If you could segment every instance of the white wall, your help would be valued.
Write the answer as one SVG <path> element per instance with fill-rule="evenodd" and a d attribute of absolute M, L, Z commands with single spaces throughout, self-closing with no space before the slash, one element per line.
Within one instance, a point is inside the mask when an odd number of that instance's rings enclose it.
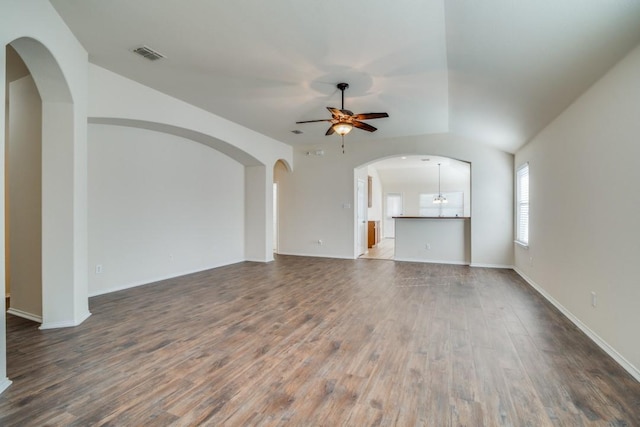
<path fill-rule="evenodd" d="M 8 138 L 6 142 L 6 196 L 7 246 L 7 283 L 11 294 L 10 313 L 37 321 L 42 321 L 42 203 L 42 144 L 41 138 L 42 126 L 41 99 L 32 77 L 26 76 L 9 84 L 9 115 Z"/>
<path fill-rule="evenodd" d="M 244 260 L 244 166 L 211 148 L 195 142 L 167 134 L 134 128 L 95 124 L 89 126 L 89 290 L 94 295 Z M 103 272 L 97 275 L 94 267 L 102 264 Z"/>
<path fill-rule="evenodd" d="M 272 209 L 272 205 L 273 167 L 268 168 L 260 165 L 258 166 L 246 166 L 244 170 L 245 187 L 243 191 L 244 197 L 244 235 L 245 255 L 246 260 L 259 262 L 270 261 L 273 259 L 273 249 L 272 238 L 268 242 L 264 227 L 267 220 L 267 213 L 265 209 L 270 209 L 268 217 L 272 218 L 273 214 Z M 272 219 L 269 225 L 269 230 L 273 230 Z M 272 235 L 273 231 L 268 234 Z"/>
<path fill-rule="evenodd" d="M 470 241 L 469 237 L 470 223 L 468 219 L 443 218 L 439 219 L 421 219 L 406 218 L 395 220 L 395 260 L 400 261 L 428 262 L 454 264 L 470 264 Z"/>
<path fill-rule="evenodd" d="M 640 289 L 637 266 L 640 255 L 640 189 L 640 170 L 638 163 L 640 156 L 640 46 L 617 65 L 528 144 L 517 153 L 515 166 L 529 161 L 530 173 L 530 241 L 528 249 L 515 246 L 515 264 L 518 270 L 565 310 L 567 314 L 621 361 L 640 381 L 640 308 Z M 591 292 L 597 293 L 597 307 L 591 307 Z"/>
<path fill-rule="evenodd" d="M 419 216 L 419 193 L 438 193 L 438 163 L 418 168 L 409 168 L 383 169 L 379 171 L 384 193 L 403 193 L 403 216 Z M 443 164 L 441 172 L 441 193 L 464 192 L 464 216 L 471 216 L 471 189 L 470 168 L 467 164 L 450 159 L 451 163 L 456 162 L 455 167 Z"/>
<path fill-rule="evenodd" d="M 381 159 L 416 154 L 450 157 L 471 163 L 472 198 L 471 203 L 471 265 L 512 266 L 513 246 L 513 155 L 451 135 L 439 134 L 435 135 L 400 138 L 394 140 L 372 139 L 360 142 L 349 141 L 346 154 L 342 154 L 337 138 L 319 137 L 319 143 L 298 148 L 294 151 L 295 170 L 287 176 L 281 187 L 280 253 L 347 258 L 354 258 L 354 211 L 355 201 L 354 169 Z M 306 151 L 325 150 L 325 156 L 305 156 Z M 317 245 L 317 239 L 323 239 L 324 245 Z"/>

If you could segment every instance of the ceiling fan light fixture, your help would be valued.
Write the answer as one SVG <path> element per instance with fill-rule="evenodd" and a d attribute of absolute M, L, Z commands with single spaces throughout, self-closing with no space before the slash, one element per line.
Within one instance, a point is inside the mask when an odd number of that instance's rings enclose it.
<path fill-rule="evenodd" d="M 341 136 L 345 136 L 347 134 L 352 130 L 353 126 L 351 123 L 345 122 L 338 122 L 332 126 L 335 132 Z"/>
<path fill-rule="evenodd" d="M 332 116 L 330 119 L 323 119 L 299 121 L 295 124 L 323 122 L 330 122 L 331 124 L 325 134 L 327 136 L 335 134 L 339 135 L 342 139 L 344 144 L 344 136 L 348 134 L 354 127 L 369 132 L 374 132 L 378 129 L 362 121 L 389 117 L 388 113 L 384 112 L 373 113 L 355 114 L 351 111 L 344 108 L 344 91 L 350 86 L 346 83 L 338 83 L 337 87 L 341 92 L 341 109 L 331 107 L 327 107 Z"/>

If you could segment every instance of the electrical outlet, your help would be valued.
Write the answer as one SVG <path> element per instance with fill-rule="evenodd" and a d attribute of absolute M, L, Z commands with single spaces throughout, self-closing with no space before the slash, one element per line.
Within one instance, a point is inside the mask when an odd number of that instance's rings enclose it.
<path fill-rule="evenodd" d="M 103 271 L 103 266 L 99 264 L 95 266 L 95 273 L 97 274 L 101 274 Z"/>
<path fill-rule="evenodd" d="M 597 304 L 597 296 L 595 292 L 591 292 L 591 306 L 595 308 Z"/>
<path fill-rule="evenodd" d="M 317 239 L 317 243 L 319 246 L 323 245 L 323 242 L 320 238 L 318 241 Z"/>
<path fill-rule="evenodd" d="M 425 247 L 426 247 L 427 250 L 430 250 L 431 248 L 431 246 L 428 242 Z"/>

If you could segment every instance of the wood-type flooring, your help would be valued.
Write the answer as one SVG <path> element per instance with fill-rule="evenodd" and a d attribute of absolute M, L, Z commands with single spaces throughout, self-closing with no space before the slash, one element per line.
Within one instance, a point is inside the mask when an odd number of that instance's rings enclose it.
<path fill-rule="evenodd" d="M 35 323 L 7 315 L 8 374 L 13 383 L 0 397 L 0 426 L 175 426 L 198 425 L 225 426 L 610 426 L 640 426 L 640 385 L 512 271 L 445 265 L 279 256 L 275 262 L 266 264 L 245 262 L 92 298 L 89 305 L 93 315 L 77 328 L 40 331 Z"/>
<path fill-rule="evenodd" d="M 395 250 L 395 239 L 387 238 L 381 240 L 376 246 L 372 248 L 368 248 L 367 253 L 361 255 L 360 258 L 363 259 L 378 259 L 391 260 L 394 258 Z"/>

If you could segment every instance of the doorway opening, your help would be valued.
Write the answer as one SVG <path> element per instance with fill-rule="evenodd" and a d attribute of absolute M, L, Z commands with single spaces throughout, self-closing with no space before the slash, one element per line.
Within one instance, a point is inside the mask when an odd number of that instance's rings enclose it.
<path fill-rule="evenodd" d="M 369 176 L 367 203 L 367 235 L 368 245 L 367 252 L 359 257 L 373 259 L 402 259 L 407 258 L 397 254 L 400 243 L 396 234 L 397 218 L 419 219 L 421 225 L 424 218 L 424 224 L 437 224 L 437 232 L 428 231 L 426 225 L 413 235 L 410 240 L 411 259 L 433 262 L 440 260 L 447 262 L 452 255 L 448 252 L 449 248 L 447 241 L 441 242 L 441 235 L 445 231 L 439 226 L 446 223 L 428 222 L 428 218 L 457 218 L 461 220 L 471 218 L 471 167 L 470 163 L 450 158 L 430 155 L 408 155 L 384 159 L 370 163 L 355 170 L 355 177 Z M 465 253 L 470 238 L 466 235 L 455 249 Z M 446 203 L 438 203 L 439 196 L 446 199 Z M 357 230 L 353 238 L 358 239 Z"/>
<path fill-rule="evenodd" d="M 274 181 L 273 186 L 273 253 L 276 254 L 278 253 L 278 240 L 279 234 L 278 229 L 279 231 L 278 216 L 278 183 Z"/>
<path fill-rule="evenodd" d="M 38 89 L 30 72 L 20 56 L 11 46 L 6 45 L 5 142 L 5 289 L 7 313 L 37 322 L 42 324 L 42 146 L 42 102 Z"/>
<path fill-rule="evenodd" d="M 280 159 L 281 160 L 276 161 L 273 167 L 273 190 L 272 201 L 273 205 L 272 210 L 273 236 L 272 243 L 274 255 L 280 253 L 281 247 L 280 224 L 282 220 L 281 216 L 284 212 L 281 208 L 283 201 L 281 196 L 285 194 L 281 186 L 286 180 L 285 175 L 289 173 L 290 169 L 286 162 Z"/>

